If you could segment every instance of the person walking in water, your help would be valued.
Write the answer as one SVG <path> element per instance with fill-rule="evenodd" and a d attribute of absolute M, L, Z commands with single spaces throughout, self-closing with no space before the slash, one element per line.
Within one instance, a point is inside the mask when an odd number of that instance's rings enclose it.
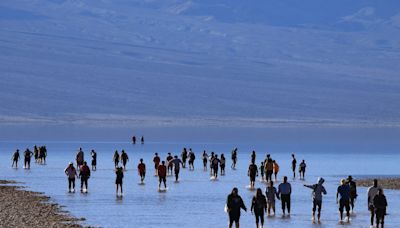
<path fill-rule="evenodd" d="M 231 155 L 232 163 L 231 167 L 232 169 L 236 169 L 237 158 L 237 154 L 238 148 L 236 148 L 232 150 Z"/>
<path fill-rule="evenodd" d="M 194 169 L 195 153 L 193 152 L 191 148 L 189 150 L 189 162 L 188 160 L 189 166 L 189 170 L 194 170 Z"/>
<path fill-rule="evenodd" d="M 291 184 L 287 182 L 287 176 L 284 176 L 283 181 L 278 187 L 278 195 L 280 200 L 281 200 L 283 216 L 285 216 L 285 209 L 287 208 L 288 215 L 290 215 L 291 203 L 291 193 L 292 191 Z"/>
<path fill-rule="evenodd" d="M 318 222 L 320 222 L 322 206 L 322 202 L 323 194 L 326 195 L 327 193 L 325 188 L 323 185 L 323 184 L 325 180 L 322 177 L 318 178 L 317 184 L 311 185 L 304 185 L 304 186 L 313 190 L 312 196 L 313 198 L 312 218 L 313 223 L 315 220 L 315 213 L 318 206 L 318 212 L 317 219 L 318 217 Z"/>
<path fill-rule="evenodd" d="M 206 171 L 207 171 L 207 167 L 208 155 L 206 151 L 204 149 L 202 157 L 203 163 L 203 170 Z"/>
<path fill-rule="evenodd" d="M 124 172 L 122 167 L 118 167 L 117 165 L 115 172 L 116 174 L 116 182 L 115 180 L 116 188 L 116 193 L 118 196 L 118 191 L 120 187 L 120 192 L 122 196 L 123 192 L 123 181 L 124 175 L 123 171 Z"/>
<path fill-rule="evenodd" d="M 240 210 L 242 209 L 245 211 L 247 211 L 247 209 L 242 199 L 238 194 L 238 190 L 235 186 L 232 191 L 230 195 L 228 195 L 227 200 L 226 206 L 227 212 L 229 215 L 229 228 L 232 228 L 233 223 L 235 223 L 236 228 L 239 228 L 240 226 Z"/>
<path fill-rule="evenodd" d="M 367 194 L 368 198 L 368 209 L 370 212 L 370 218 L 371 226 L 373 226 L 374 222 L 375 214 L 374 197 L 378 194 L 379 190 L 383 190 L 382 189 L 379 185 L 378 187 L 378 180 L 376 179 L 374 179 L 373 184 L 373 186 L 369 187 L 368 190 Z"/>
<path fill-rule="evenodd" d="M 274 169 L 272 160 L 271 158 L 268 158 L 265 164 L 266 182 L 267 180 L 267 182 L 272 181 L 272 177 Z"/>
<path fill-rule="evenodd" d="M 91 150 L 91 155 L 92 159 L 91 163 L 92 169 L 93 171 L 97 170 L 97 152 L 96 154 L 95 150 Z"/>
<path fill-rule="evenodd" d="M 356 183 L 353 179 L 352 176 L 348 176 L 347 183 L 348 185 L 349 183 L 350 189 L 350 204 L 352 213 L 354 211 L 355 201 L 358 195 L 357 194 L 357 187 Z"/>
<path fill-rule="evenodd" d="M 84 160 L 83 164 L 80 169 L 79 176 L 81 180 L 81 187 L 80 191 L 83 192 L 84 192 L 84 188 L 85 189 L 87 193 L 88 187 L 88 180 L 90 177 L 90 169 L 87 165 L 87 162 L 85 161 Z M 85 186 L 85 188 L 82 187 Z"/>
<path fill-rule="evenodd" d="M 264 167 L 264 162 L 261 162 L 259 169 L 260 169 L 261 181 L 262 182 L 266 181 L 265 180 L 264 174 L 265 168 L 264 169 L 265 165 Z"/>
<path fill-rule="evenodd" d="M 274 182 L 270 180 L 269 185 L 266 189 L 266 194 L 268 205 L 267 210 L 268 208 L 268 216 L 271 215 L 271 209 L 272 209 L 274 216 L 276 213 L 275 204 L 276 200 L 279 196 L 277 190 L 274 186 Z"/>
<path fill-rule="evenodd" d="M 248 171 L 248 175 L 250 178 L 250 188 L 254 188 L 255 186 L 256 175 L 257 177 L 258 175 L 258 169 L 257 165 L 253 162 L 249 165 Z"/>
<path fill-rule="evenodd" d="M 188 153 L 186 148 L 183 148 L 183 150 L 181 154 L 181 156 L 183 164 L 183 168 L 186 168 L 186 162 L 188 157 Z"/>
<path fill-rule="evenodd" d="M 141 139 L 141 143 L 143 146 L 144 142 L 144 136 L 142 136 Z"/>
<path fill-rule="evenodd" d="M 305 179 L 306 165 L 305 160 L 302 160 L 302 161 L 299 166 L 299 169 L 300 179 L 304 180 Z"/>
<path fill-rule="evenodd" d="M 18 163 L 20 156 L 19 149 L 17 149 L 14 153 L 12 157 L 12 162 L 13 160 L 12 165 L 13 168 L 15 163 L 15 168 L 18 168 Z"/>
<path fill-rule="evenodd" d="M 174 156 L 174 160 L 173 158 L 172 162 L 174 166 L 175 180 L 177 183 L 179 180 L 179 176 L 180 168 L 181 164 L 183 167 L 183 162 L 181 161 L 182 160 L 177 157 L 179 156 Z"/>
<path fill-rule="evenodd" d="M 212 165 L 213 175 L 216 180 L 218 176 L 218 169 L 220 162 L 220 158 L 219 160 L 217 153 L 216 155 L 215 153 L 214 158 L 212 161 Z"/>
<path fill-rule="evenodd" d="M 155 153 L 155 155 L 153 159 L 153 161 L 155 169 L 155 174 L 157 177 L 158 173 L 158 167 L 160 163 L 160 156 L 159 158 L 158 153 Z"/>
<path fill-rule="evenodd" d="M 256 152 L 253 150 L 251 154 L 251 163 L 255 163 L 256 161 Z"/>
<path fill-rule="evenodd" d="M 213 174 L 213 161 L 215 157 L 214 152 L 211 152 L 211 154 L 209 158 L 210 164 L 210 176 L 214 175 Z"/>
<path fill-rule="evenodd" d="M 160 191 L 161 187 L 161 183 L 163 182 L 164 183 L 164 187 L 166 190 L 167 186 L 166 183 L 167 169 L 165 165 L 165 161 L 162 161 L 161 165 L 158 166 L 158 170 L 159 184 L 158 188 Z"/>
<path fill-rule="evenodd" d="M 125 169 L 126 171 L 126 165 L 129 160 L 128 154 L 123 150 L 121 151 L 121 155 L 120 155 L 124 171 Z"/>
<path fill-rule="evenodd" d="M 83 148 L 79 148 L 79 149 L 76 155 L 76 159 L 77 169 L 79 170 L 82 165 L 83 165 L 84 159 L 84 153 L 82 149 Z"/>
<path fill-rule="evenodd" d="M 383 189 L 379 189 L 378 192 L 378 193 L 373 199 L 373 204 L 375 209 L 376 217 L 376 227 L 379 228 L 379 225 L 380 223 L 382 228 L 384 227 L 384 218 L 386 214 L 386 209 L 388 205 L 387 200 L 384 194 L 383 193 Z"/>
<path fill-rule="evenodd" d="M 221 154 L 220 163 L 221 172 L 221 176 L 225 175 L 225 173 L 226 159 L 224 155 L 225 154 Z"/>
<path fill-rule="evenodd" d="M 264 224 L 264 212 L 266 211 L 267 207 L 267 203 L 266 198 L 263 194 L 261 188 L 258 188 L 255 195 L 252 200 L 251 209 L 252 214 L 254 213 L 256 221 L 256 228 L 260 228 L 259 227 L 263 228 Z M 259 226 L 259 224 L 261 221 L 261 226 Z"/>
<path fill-rule="evenodd" d="M 37 145 L 35 145 L 34 148 L 34 154 L 35 162 L 38 163 L 39 155 L 39 151 Z"/>
<path fill-rule="evenodd" d="M 339 203 L 340 221 L 341 222 L 343 222 L 343 215 L 344 207 L 346 210 L 347 222 L 350 222 L 350 186 L 347 184 L 345 179 L 341 179 L 340 183 L 342 184 L 337 188 L 336 201 L 338 205 Z"/>
<path fill-rule="evenodd" d="M 119 164 L 120 155 L 119 154 L 117 149 L 114 153 L 113 158 L 115 168 L 117 168 Z"/>
<path fill-rule="evenodd" d="M 143 164 L 143 159 L 141 158 L 137 168 L 138 168 L 138 172 L 141 179 L 141 183 L 143 184 L 144 182 L 146 171 L 146 167 L 144 163 Z"/>
<path fill-rule="evenodd" d="M 278 164 L 275 160 L 272 161 L 273 165 L 273 171 L 275 179 L 276 182 L 277 180 L 277 176 L 279 172 L 280 168 Z"/>
<path fill-rule="evenodd" d="M 166 157 L 167 167 L 167 175 L 172 175 L 173 173 L 173 162 L 172 164 L 173 157 L 170 152 L 169 154 L 168 152 L 168 156 Z"/>
<path fill-rule="evenodd" d="M 26 169 L 30 169 L 31 157 L 33 156 L 33 152 L 28 149 L 30 148 L 27 148 L 24 153 L 24 166 Z"/>
<path fill-rule="evenodd" d="M 64 172 L 68 178 L 68 184 L 69 192 L 74 192 L 75 190 L 75 177 L 78 177 L 77 172 L 71 161 L 66 168 L 65 167 Z"/>
<path fill-rule="evenodd" d="M 132 144 L 136 144 L 136 140 L 137 140 L 135 135 L 133 135 L 132 138 Z"/>
<path fill-rule="evenodd" d="M 292 161 L 291 163 L 292 165 L 293 179 L 297 178 L 296 177 L 296 173 L 297 161 L 294 154 L 292 154 Z"/>

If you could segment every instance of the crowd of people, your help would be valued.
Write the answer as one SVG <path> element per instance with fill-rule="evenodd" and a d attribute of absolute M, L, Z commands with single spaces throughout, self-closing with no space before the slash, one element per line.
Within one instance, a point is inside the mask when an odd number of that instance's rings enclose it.
<path fill-rule="evenodd" d="M 250 179 L 249 189 L 254 189 L 256 193 L 251 202 L 251 212 L 255 215 L 256 227 L 263 227 L 265 212 L 270 216 L 276 215 L 275 201 L 281 200 L 282 216 L 290 216 L 292 188 L 287 176 L 283 176 L 283 180 L 276 188 L 273 183 L 278 181 L 278 175 L 280 168 L 277 161 L 267 154 L 258 168 L 256 164 L 256 151 L 251 151 L 250 162 L 247 173 Z M 189 170 L 194 170 L 196 156 L 192 149 L 183 148 L 180 156 L 169 153 L 163 161 L 157 152 L 153 158 L 155 174 L 158 178 L 158 191 L 167 191 L 167 176 L 175 176 L 175 182 L 179 182 L 179 176 L 181 168 L 186 168 L 186 162 Z M 75 192 L 75 182 L 76 178 L 80 179 L 80 190 L 83 194 L 88 192 L 88 181 L 91 175 L 91 171 L 97 171 L 97 154 L 95 150 L 91 150 L 91 168 L 87 165 L 82 148 L 79 148 L 75 156 L 76 168 L 71 161 L 64 170 L 68 180 L 68 192 Z M 341 223 L 350 222 L 350 211 L 354 210 L 357 193 L 357 186 L 351 175 L 346 179 L 341 179 L 336 192 L 336 199 Z M 378 180 L 374 180 L 374 185 L 368 189 L 368 208 L 371 214 L 371 227 L 374 223 L 383 227 L 386 213 L 387 201 L 382 189 L 378 184 Z M 210 155 L 205 151 L 202 152 L 203 171 L 207 171 L 210 167 L 210 175 L 212 180 L 218 178 L 218 174 L 225 175 L 226 158 L 223 152 L 220 156 L 212 151 Z M 324 184 L 324 178 L 320 177 L 315 184 L 303 186 L 312 190 L 312 222 L 321 222 L 321 216 L 323 196 L 327 194 Z M 247 210 L 244 202 L 238 193 L 236 186 L 229 195 L 226 204 L 226 211 L 229 215 L 229 227 L 235 226 L 239 228 L 240 213 L 241 209 Z M 122 149 L 120 154 L 116 149 L 113 156 L 115 171 L 116 194 L 123 195 L 123 180 L 129 158 L 128 154 Z M 47 153 L 46 146 L 34 147 L 33 152 L 27 148 L 24 153 L 24 168 L 30 168 L 30 160 L 33 155 L 37 164 L 45 164 Z M 292 153 L 291 158 L 291 171 L 296 179 L 296 168 L 298 167 L 299 178 L 304 181 L 307 165 L 303 159 L 298 166 L 296 158 Z M 141 185 L 144 184 L 147 169 L 142 157 L 137 167 Z M 236 170 L 238 149 L 234 148 L 231 153 L 232 164 L 231 168 Z M 265 195 L 260 187 L 255 190 L 256 176 L 261 175 L 260 181 L 266 184 Z M 17 167 L 20 155 L 17 149 L 12 156 L 12 167 Z M 142 136 L 142 143 L 145 143 Z"/>

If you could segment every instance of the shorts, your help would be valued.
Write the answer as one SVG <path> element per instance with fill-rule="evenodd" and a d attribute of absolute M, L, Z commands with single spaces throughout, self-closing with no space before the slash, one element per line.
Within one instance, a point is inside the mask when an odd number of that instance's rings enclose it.
<path fill-rule="evenodd" d="M 91 164 L 92 166 L 96 166 L 97 162 L 96 160 L 92 160 Z"/>
<path fill-rule="evenodd" d="M 190 160 L 189 159 L 188 164 L 192 164 L 193 166 L 194 161 L 192 160 Z"/>
<path fill-rule="evenodd" d="M 240 217 L 240 213 L 234 212 L 229 212 L 229 220 L 230 224 L 232 224 L 234 223 L 232 222 L 239 223 Z"/>
<path fill-rule="evenodd" d="M 266 176 L 272 176 L 273 172 L 273 170 L 267 170 L 266 172 Z"/>
<path fill-rule="evenodd" d="M 250 181 L 254 182 L 256 178 L 256 175 L 250 175 Z"/>
<path fill-rule="evenodd" d="M 225 163 L 224 165 L 220 165 L 221 170 L 222 169 L 225 169 Z"/>
<path fill-rule="evenodd" d="M 140 172 L 139 174 L 141 177 L 145 177 L 145 172 Z"/>
<path fill-rule="evenodd" d="M 313 212 L 315 212 L 318 206 L 318 211 L 321 211 L 322 207 L 322 200 L 319 200 L 313 199 Z"/>
<path fill-rule="evenodd" d="M 299 171 L 303 173 L 305 173 L 306 169 L 305 171 L 305 168 L 300 168 L 300 170 Z"/>
<path fill-rule="evenodd" d="M 158 169 L 159 163 L 155 163 L 155 169 Z"/>
<path fill-rule="evenodd" d="M 344 208 L 345 208 L 348 213 L 350 210 L 350 205 L 349 200 L 341 199 L 340 198 L 339 207 L 339 211 L 341 211 L 342 212 Z"/>
<path fill-rule="evenodd" d="M 116 180 L 115 184 L 120 185 L 122 185 L 123 182 L 122 179 L 116 179 Z"/>
<path fill-rule="evenodd" d="M 178 175 L 180 171 L 180 169 L 175 169 L 174 171 L 175 175 Z"/>

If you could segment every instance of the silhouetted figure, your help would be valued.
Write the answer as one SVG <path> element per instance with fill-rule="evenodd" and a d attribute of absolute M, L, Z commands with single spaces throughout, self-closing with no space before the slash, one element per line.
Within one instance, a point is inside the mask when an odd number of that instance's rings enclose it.
<path fill-rule="evenodd" d="M 275 199 L 279 197 L 277 190 L 274 186 L 274 182 L 270 180 L 269 185 L 266 189 L 266 194 L 268 205 L 267 210 L 268 208 L 268 214 L 269 216 L 272 208 L 272 210 L 275 216 L 276 213 L 275 204 L 276 200 Z"/>
<path fill-rule="evenodd" d="M 83 192 L 85 188 L 86 190 L 87 192 L 88 188 L 88 180 L 90 177 L 90 168 L 88 166 L 86 161 L 84 161 L 82 166 L 80 168 L 79 176 L 81 180 L 81 187 L 80 191 Z M 85 187 L 84 189 L 83 187 L 84 185 Z"/>
<path fill-rule="evenodd" d="M 186 168 L 186 162 L 188 157 L 188 153 L 186 148 L 183 148 L 183 150 L 181 154 L 181 156 L 183 164 L 183 168 Z"/>
<path fill-rule="evenodd" d="M 323 185 L 323 184 L 325 180 L 322 178 L 318 178 L 318 180 L 317 184 L 311 185 L 303 185 L 313 190 L 312 196 L 313 198 L 312 218 L 312 221 L 315 221 L 315 213 L 318 206 L 318 213 L 317 217 L 319 223 L 320 221 L 322 206 L 322 202 L 323 194 L 326 195 L 327 193 L 325 188 Z"/>
<path fill-rule="evenodd" d="M 194 170 L 194 167 L 195 155 L 191 148 L 189 150 L 189 159 L 188 164 L 189 162 L 189 168 L 190 170 Z"/>
<path fill-rule="evenodd" d="M 141 144 L 144 144 L 144 136 L 142 136 L 141 139 Z"/>
<path fill-rule="evenodd" d="M 116 169 L 118 167 L 119 163 L 120 156 L 117 150 L 114 152 L 113 159 L 115 167 Z"/>
<path fill-rule="evenodd" d="M 162 181 L 164 183 L 164 187 L 165 189 L 167 188 L 166 181 L 167 169 L 165 165 L 165 161 L 163 161 L 162 160 L 161 165 L 158 166 L 158 171 L 159 183 L 159 187 L 158 187 L 160 191 Z"/>
<path fill-rule="evenodd" d="M 231 155 L 232 163 L 231 167 L 232 169 L 236 169 L 237 158 L 237 154 L 238 148 L 236 148 L 232 150 Z"/>
<path fill-rule="evenodd" d="M 78 177 L 77 172 L 72 162 L 71 161 L 65 169 L 64 172 L 68 178 L 68 184 L 69 192 L 74 192 L 75 190 L 75 177 Z"/>
<path fill-rule="evenodd" d="M 345 179 L 341 179 L 340 183 L 342 184 L 337 188 L 336 201 L 339 205 L 340 218 L 340 222 L 343 222 L 343 215 L 344 209 L 346 210 L 347 222 L 350 222 L 350 186 L 347 184 Z"/>
<path fill-rule="evenodd" d="M 124 175 L 123 171 L 124 172 L 122 167 L 116 167 L 115 174 L 116 172 L 116 182 L 115 180 L 116 188 L 116 193 L 118 196 L 118 191 L 120 187 L 120 192 L 122 196 L 123 192 L 123 181 Z"/>
<path fill-rule="evenodd" d="M 299 169 L 300 179 L 304 179 L 303 180 L 305 179 L 306 165 L 305 160 L 302 160 L 302 161 L 299 166 Z"/>
<path fill-rule="evenodd" d="M 384 227 L 384 218 L 386 214 L 386 209 L 388 205 L 387 200 L 384 194 L 383 193 L 383 189 L 379 189 L 378 192 L 378 194 L 374 197 L 373 201 L 374 209 L 375 207 L 376 219 L 376 227 L 379 228 L 379 225 L 380 223 L 382 228 Z"/>
<path fill-rule="evenodd" d="M 202 155 L 203 165 L 203 170 L 206 171 L 207 171 L 207 167 L 208 155 L 206 151 L 204 150 Z"/>
<path fill-rule="evenodd" d="M 254 189 L 255 183 L 256 176 L 258 176 L 258 169 L 257 165 L 253 162 L 249 165 L 248 171 L 248 175 L 250 178 L 250 187 Z"/>
<path fill-rule="evenodd" d="M 24 153 L 24 166 L 26 169 L 30 169 L 31 157 L 32 157 L 34 153 L 27 148 Z"/>
<path fill-rule="evenodd" d="M 294 154 L 292 154 L 292 163 L 291 161 L 292 166 L 293 178 L 296 178 L 296 173 L 297 161 Z"/>
<path fill-rule="evenodd" d="M 13 154 L 12 159 L 13 163 L 12 161 L 12 167 L 14 167 L 14 163 L 16 168 L 18 167 L 18 163 L 20 156 L 19 149 L 17 149 Z"/>
<path fill-rule="evenodd" d="M 120 156 L 121 160 L 124 170 L 126 170 L 126 165 L 129 160 L 128 154 L 123 150 L 122 149 L 121 154 Z"/>
<path fill-rule="evenodd" d="M 350 201 L 351 211 L 354 211 L 355 203 L 355 201 L 358 195 L 357 194 L 357 187 L 356 183 L 353 179 L 352 176 L 348 176 L 347 183 L 349 184 L 350 188 Z"/>
<path fill-rule="evenodd" d="M 213 175 L 215 179 L 218 177 L 218 169 L 220 162 L 220 158 L 219 160 L 217 153 L 216 155 L 215 153 L 214 158 L 212 161 L 212 165 Z"/>
<path fill-rule="evenodd" d="M 383 190 L 382 189 L 379 185 L 378 187 L 378 180 L 376 179 L 374 179 L 373 184 L 373 186 L 369 187 L 368 192 L 368 208 L 370 212 L 371 216 L 370 219 L 371 225 L 372 227 L 374 223 L 375 213 L 376 212 L 374 204 L 374 197 L 378 194 L 379 190 Z"/>
<path fill-rule="evenodd" d="M 290 216 L 291 202 L 291 197 L 292 189 L 290 183 L 287 182 L 287 176 L 284 176 L 283 181 L 278 187 L 278 195 L 280 200 L 281 200 L 283 216 L 285 216 L 285 210 L 287 207 L 287 211 Z"/>
<path fill-rule="evenodd" d="M 132 144 L 136 144 L 136 139 L 137 141 L 136 137 L 137 136 L 132 136 Z"/>
<path fill-rule="evenodd" d="M 224 154 L 221 154 L 220 163 L 221 172 L 221 176 L 224 175 L 225 175 L 226 158 L 225 158 Z"/>
<path fill-rule="evenodd" d="M 179 179 L 180 165 L 182 164 L 183 167 L 183 162 L 181 161 L 182 160 L 177 157 L 179 156 L 174 156 L 174 160 L 173 158 L 172 162 L 174 166 L 175 180 L 177 183 Z"/>
<path fill-rule="evenodd" d="M 80 167 L 81 165 L 82 167 L 84 160 L 84 153 L 82 149 L 83 148 L 79 148 L 78 153 L 77 151 L 76 158 L 77 168 L 79 171 Z"/>
<path fill-rule="evenodd" d="M 251 212 L 254 213 L 256 221 L 256 227 L 258 228 L 259 226 L 260 221 L 261 223 L 261 227 L 265 226 L 264 225 L 264 212 L 266 211 L 267 207 L 267 203 L 266 198 L 263 194 L 261 189 L 259 188 L 258 188 L 255 195 L 252 200 L 251 208 Z"/>
<path fill-rule="evenodd" d="M 253 149 L 251 156 L 251 163 L 255 163 L 256 161 L 256 153 Z"/>
<path fill-rule="evenodd" d="M 169 154 L 168 152 L 168 156 L 166 158 L 168 170 L 167 170 L 168 172 L 167 173 L 168 175 L 172 175 L 173 169 L 173 162 L 172 164 L 173 157 L 170 152 Z"/>
<path fill-rule="evenodd" d="M 92 169 L 93 171 L 97 170 L 97 154 L 94 149 L 93 151 L 92 149 L 91 154 L 92 159 L 91 163 Z"/>
<path fill-rule="evenodd" d="M 157 177 L 158 173 L 158 167 L 160 163 L 160 156 L 159 158 L 158 153 L 155 153 L 155 155 L 153 159 L 153 161 L 155 169 L 155 174 Z"/>
<path fill-rule="evenodd" d="M 141 157 L 140 162 L 138 165 L 138 172 L 141 179 L 141 183 L 145 183 L 144 182 L 146 171 L 146 166 L 143 162 L 143 159 Z"/>
<path fill-rule="evenodd" d="M 228 214 L 229 214 L 229 228 L 232 228 L 233 223 L 235 223 L 236 227 L 237 228 L 239 228 L 240 224 L 239 222 L 240 220 L 240 210 L 242 209 L 246 211 L 247 211 L 247 209 L 242 199 L 238 194 L 238 189 L 234 187 L 230 195 L 228 195 L 227 200 L 226 206 Z"/>

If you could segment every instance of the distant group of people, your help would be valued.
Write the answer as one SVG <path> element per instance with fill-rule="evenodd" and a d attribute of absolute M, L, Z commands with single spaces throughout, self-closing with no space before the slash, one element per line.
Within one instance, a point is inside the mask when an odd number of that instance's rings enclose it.
<path fill-rule="evenodd" d="M 33 152 L 28 148 L 24 151 L 23 155 L 24 159 L 24 166 L 22 166 L 26 169 L 30 169 L 30 167 L 32 156 L 34 157 L 36 163 L 41 164 L 46 164 L 47 150 L 46 146 L 41 146 L 39 147 L 35 145 L 33 151 Z M 12 167 L 18 168 L 18 162 L 21 156 L 20 153 L 19 149 L 18 149 L 13 153 L 12 158 Z"/>
<path fill-rule="evenodd" d="M 267 212 L 269 216 L 272 211 L 275 216 L 275 200 L 277 199 L 281 200 L 283 217 L 287 209 L 288 216 L 290 213 L 290 207 L 292 188 L 286 176 L 285 176 L 282 183 L 278 187 L 278 191 L 274 186 L 273 180 L 269 182 L 264 195 L 261 188 L 257 188 L 255 195 L 252 199 L 251 206 L 251 212 L 255 215 L 256 227 L 263 227 L 264 223 L 264 213 Z M 346 179 L 341 179 L 340 184 L 337 189 L 336 196 L 336 202 L 339 208 L 340 223 L 345 222 L 344 217 L 344 210 L 346 210 L 346 222 L 350 223 L 350 210 L 354 211 L 354 202 L 358 195 L 355 181 L 353 179 L 351 175 Z M 371 219 L 371 227 L 373 226 L 375 220 L 376 227 L 384 227 L 384 220 L 388 204 L 382 188 L 378 184 L 378 180 L 375 178 L 373 185 L 369 188 L 367 193 L 368 197 L 368 210 L 370 211 Z M 226 211 L 229 215 L 229 226 L 230 228 L 234 225 L 239 228 L 240 212 L 241 209 L 248 211 L 242 199 L 238 194 L 238 190 L 236 186 L 228 196 L 226 203 Z M 306 187 L 312 189 L 312 221 L 315 222 L 316 211 L 318 224 L 321 221 L 322 197 L 328 193 L 323 185 L 325 180 L 320 177 L 315 185 L 303 185 Z"/>
<path fill-rule="evenodd" d="M 132 142 L 132 144 L 136 144 L 137 139 L 135 135 L 133 135 L 131 140 Z M 141 136 L 140 140 L 141 144 L 144 144 L 144 136 Z"/>

